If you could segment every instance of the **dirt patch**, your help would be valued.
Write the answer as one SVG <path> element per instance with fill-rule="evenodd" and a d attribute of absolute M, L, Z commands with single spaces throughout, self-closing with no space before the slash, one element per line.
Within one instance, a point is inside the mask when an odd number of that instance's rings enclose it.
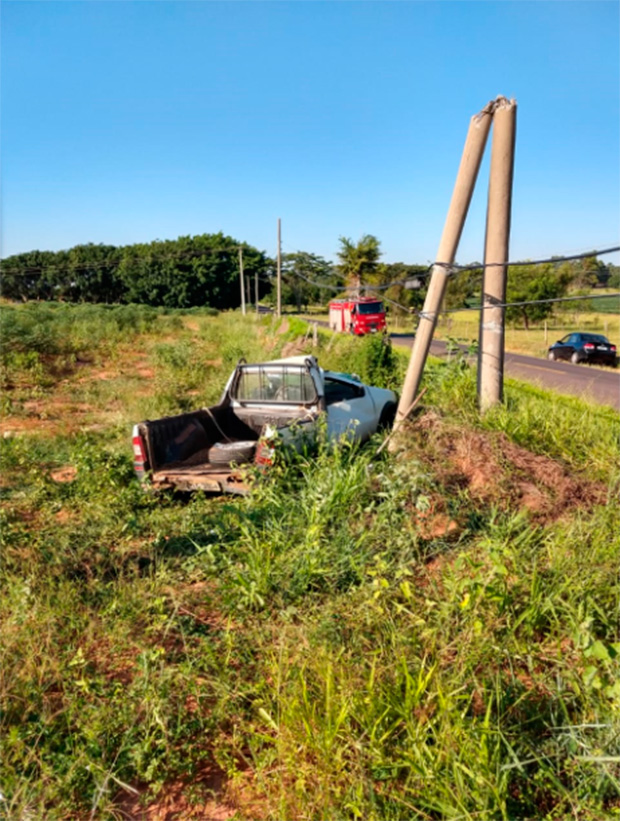
<path fill-rule="evenodd" d="M 283 346 L 281 354 L 281 358 L 284 358 L 299 355 L 307 352 L 306 348 L 307 348 L 308 343 L 301 337 L 296 340 L 290 341 Z"/>
<path fill-rule="evenodd" d="M 241 814 L 242 817 L 257 819 L 264 817 L 264 807 L 256 797 L 248 776 L 244 780 L 247 786 L 241 786 L 241 779 L 233 787 L 222 770 L 214 764 L 208 764 L 199 769 L 190 782 L 179 780 L 164 786 L 159 797 L 151 802 L 145 803 L 143 798 L 147 789 L 141 785 L 131 788 L 132 792 L 118 797 L 116 807 L 122 818 L 132 821 L 202 821 L 225 821 Z M 191 792 L 192 798 L 187 797 Z"/>
<path fill-rule="evenodd" d="M 423 415 L 409 429 L 413 443 L 418 446 L 414 456 L 430 466 L 443 486 L 456 494 L 465 490 L 477 501 L 503 509 L 525 508 L 541 523 L 557 520 L 567 509 L 588 508 L 605 502 L 607 494 L 605 486 L 601 483 L 574 476 L 565 466 L 547 456 L 533 453 L 509 440 L 505 433 L 465 429 L 445 423 L 437 413 L 431 411 Z M 433 528 L 431 514 L 428 525 Z M 443 513 L 439 508 L 434 514 Z"/>
<path fill-rule="evenodd" d="M 276 330 L 276 335 L 281 335 L 287 333 L 289 329 L 289 323 L 288 319 L 284 318 Z"/>
<path fill-rule="evenodd" d="M 96 412 L 94 406 L 85 402 L 75 401 L 71 396 L 55 395 L 50 395 L 45 398 L 26 400 L 17 411 L 20 415 L 9 415 L 1 419 L 0 430 L 5 439 L 15 435 L 35 433 L 54 435 L 84 427 L 90 415 Z"/>
<path fill-rule="evenodd" d="M 90 404 L 85 402 L 74 401 L 69 397 L 58 396 L 54 397 L 51 396 L 44 399 L 28 400 L 23 403 L 23 407 L 29 416 L 36 417 L 43 419 L 56 419 L 57 417 L 67 413 L 76 414 L 83 414 L 92 412 L 96 409 Z"/>
<path fill-rule="evenodd" d="M 422 538 L 429 540 L 442 537 L 445 538 L 455 537 L 459 535 L 461 529 L 458 523 L 443 511 L 438 512 L 437 507 L 443 508 L 442 500 L 436 500 L 428 511 L 418 512 L 415 515 L 419 531 Z"/>
<path fill-rule="evenodd" d="M 2 420 L 2 424 L 0 428 L 3 438 L 7 439 L 24 434 L 37 433 L 55 434 L 59 431 L 56 420 L 44 420 L 33 418 L 10 418 Z"/>
<path fill-rule="evenodd" d="M 74 481 L 77 476 L 77 469 L 72 466 L 64 466 L 64 467 L 51 471 L 50 475 L 53 481 L 60 483 L 68 483 Z"/>
<path fill-rule="evenodd" d="M 55 515 L 56 521 L 60 524 L 68 524 L 68 523 L 76 520 L 76 513 L 65 508 L 61 508 Z"/>
<path fill-rule="evenodd" d="M 155 374 L 154 370 L 152 368 L 144 367 L 140 367 L 133 372 L 138 376 L 145 379 L 150 379 L 154 378 Z"/>

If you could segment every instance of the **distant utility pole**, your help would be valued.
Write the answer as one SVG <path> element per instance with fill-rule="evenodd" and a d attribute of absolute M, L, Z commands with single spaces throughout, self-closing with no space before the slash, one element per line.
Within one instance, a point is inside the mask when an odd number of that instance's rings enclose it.
<path fill-rule="evenodd" d="M 243 262 L 243 254 L 242 249 L 243 248 L 239 247 L 239 268 L 240 282 L 241 300 L 241 304 L 242 314 L 246 316 L 245 291 L 244 283 Z"/>
<path fill-rule="evenodd" d="M 255 270 L 255 310 L 257 315 L 259 312 L 259 292 L 258 271 L 258 267 Z"/>
<path fill-rule="evenodd" d="M 280 317 L 282 312 L 281 299 L 281 219 L 278 217 L 277 241 L 278 245 L 277 246 L 277 305 L 276 312 L 278 317 Z"/>
<path fill-rule="evenodd" d="M 498 100 L 494 111 L 484 261 L 489 267 L 484 267 L 482 307 L 480 314 L 478 369 L 478 393 L 480 410 L 484 412 L 503 400 L 505 329 L 505 308 L 497 305 L 506 302 L 507 262 L 509 258 L 509 245 L 516 123 L 516 101 L 503 98 Z"/>
<path fill-rule="evenodd" d="M 415 336 L 408 368 L 397 411 L 396 422 L 405 418 L 417 394 L 450 273 L 450 267 L 453 263 L 473 192 L 492 120 L 495 103 L 491 102 L 476 115 L 471 120 L 455 185 L 433 269 L 423 309 Z M 391 441 L 391 450 L 396 448 L 395 440 Z"/>
<path fill-rule="evenodd" d="M 249 276 L 245 276 L 246 292 L 246 302 L 249 308 L 251 305 L 251 280 Z"/>

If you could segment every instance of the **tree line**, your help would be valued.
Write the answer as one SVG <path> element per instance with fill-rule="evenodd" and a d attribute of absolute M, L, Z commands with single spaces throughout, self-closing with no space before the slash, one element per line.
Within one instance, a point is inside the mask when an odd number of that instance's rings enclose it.
<path fill-rule="evenodd" d="M 236 308 L 240 305 L 239 252 L 242 248 L 244 273 L 250 281 L 249 291 L 253 300 L 255 275 L 259 282 L 259 298 L 272 303 L 275 299 L 275 261 L 264 252 L 221 233 L 122 246 L 85 244 L 61 252 L 35 251 L 10 256 L 2 261 L 1 295 L 10 300 L 60 300 L 70 302 L 136 303 L 173 308 L 208 306 L 219 310 Z M 285 254 L 282 258 L 282 302 L 300 310 L 311 305 L 326 305 L 330 299 L 353 292 L 374 294 L 384 297 L 390 310 L 405 313 L 423 306 L 428 282 L 428 265 L 381 262 L 381 242 L 375 235 L 365 234 L 357 242 L 340 236 L 336 264 L 306 250 Z M 586 259 L 517 266 L 509 269 L 506 301 L 511 302 L 559 298 L 569 292 L 586 292 L 597 285 L 612 284 L 619 278 L 618 266 L 606 265 L 593 256 Z M 475 307 L 480 304 L 483 272 L 481 267 L 454 274 L 450 279 L 443 308 Z M 552 303 L 508 308 L 507 318 L 528 324 L 546 317 L 553 311 Z"/>
<path fill-rule="evenodd" d="M 10 256 L 2 261 L 1 293 L 3 297 L 13 300 L 58 300 L 70 302 L 115 303 L 137 303 L 174 308 L 187 308 L 206 305 L 220 310 L 238 307 L 240 300 L 239 265 L 239 247 L 243 254 L 244 274 L 253 280 L 256 273 L 259 277 L 259 295 L 263 296 L 271 290 L 270 277 L 273 273 L 273 263 L 263 251 L 219 233 L 122 246 L 88 244 L 57 252 L 35 251 Z"/>

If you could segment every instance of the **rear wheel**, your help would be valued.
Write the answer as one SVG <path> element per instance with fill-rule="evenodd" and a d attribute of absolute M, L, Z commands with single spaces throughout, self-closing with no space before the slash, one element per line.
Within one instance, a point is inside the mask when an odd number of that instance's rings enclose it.
<path fill-rule="evenodd" d="M 382 409 L 378 424 L 378 431 L 384 431 L 393 426 L 397 409 L 397 405 L 393 402 L 388 402 Z"/>
<path fill-rule="evenodd" d="M 572 354 L 570 359 L 573 364 L 579 364 L 581 360 L 579 355 L 577 351 L 574 351 Z"/>

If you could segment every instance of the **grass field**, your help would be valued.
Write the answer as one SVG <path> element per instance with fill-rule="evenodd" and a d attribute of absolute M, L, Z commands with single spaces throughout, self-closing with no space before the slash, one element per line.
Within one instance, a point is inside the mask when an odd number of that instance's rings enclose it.
<path fill-rule="evenodd" d="M 505 350 L 535 356 L 545 357 L 550 345 L 572 331 L 581 331 L 605 334 L 615 344 L 620 348 L 620 317 L 619 313 L 581 312 L 568 312 L 548 320 L 546 330 L 544 323 L 533 324 L 529 329 L 524 329 L 522 325 L 507 324 L 505 331 Z M 443 316 L 438 323 L 436 335 L 441 339 L 453 338 L 459 341 L 470 341 L 477 340 L 479 335 L 479 322 L 478 313 L 473 311 L 463 311 Z M 619 305 L 616 299 L 616 312 Z"/>
<path fill-rule="evenodd" d="M 475 376 L 460 362 L 430 362 L 423 405 L 403 436 L 401 454 L 373 457 L 378 441 L 364 448 L 320 446 L 316 455 L 280 456 L 277 466 L 248 499 L 146 495 L 132 476 L 131 422 L 214 402 L 235 362 L 313 351 L 323 364 L 387 385 L 399 385 L 406 360 L 374 338 L 362 340 L 320 332 L 318 350 L 305 343 L 300 320 L 154 312 L 137 306 L 116 309 L 38 306 L 2 307 L 2 524 L 0 814 L 11 819 L 129 819 L 254 819 L 600 819 L 620 816 L 620 584 L 618 573 L 620 518 L 620 419 L 610 410 L 508 381 L 505 406 L 480 419 L 476 411 Z"/>

